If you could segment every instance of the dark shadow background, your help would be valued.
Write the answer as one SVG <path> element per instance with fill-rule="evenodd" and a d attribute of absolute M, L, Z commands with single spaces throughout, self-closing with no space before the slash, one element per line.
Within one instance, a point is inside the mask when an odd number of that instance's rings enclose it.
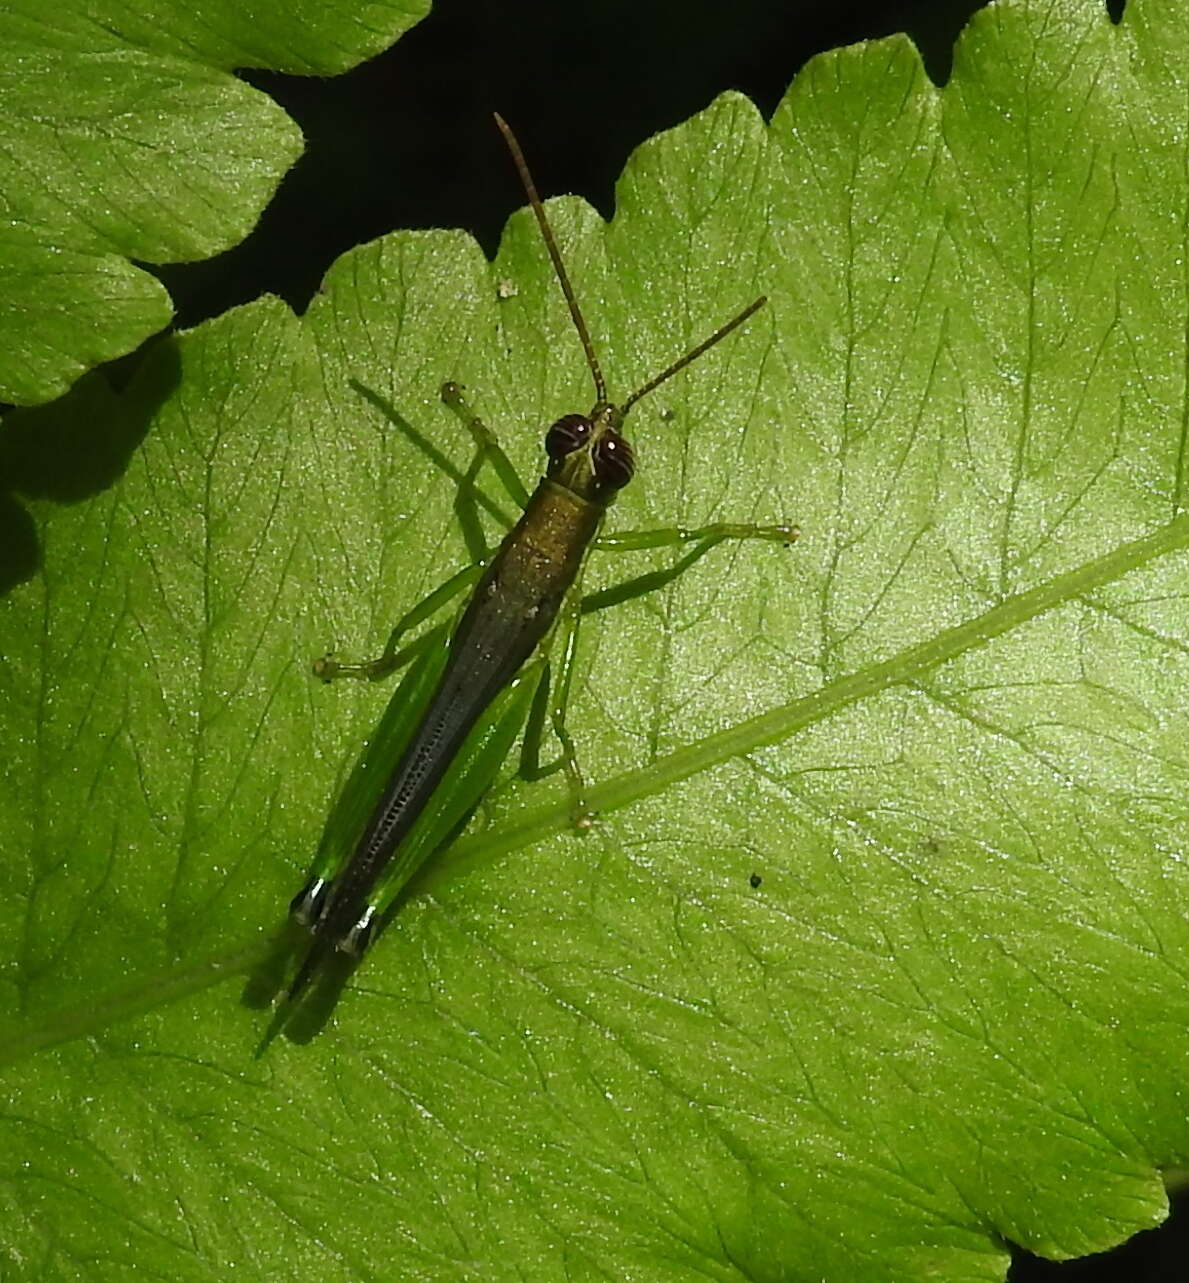
<path fill-rule="evenodd" d="M 543 195 L 579 193 L 610 219 L 615 181 L 631 151 L 645 139 L 688 118 L 727 88 L 742 90 L 770 117 L 799 67 L 821 50 L 904 31 L 915 41 L 935 82 L 949 77 L 953 41 L 981 0 L 735 0 L 729 7 L 712 0 L 438 0 L 432 13 L 385 54 L 334 80 L 255 72 L 244 74 L 294 116 L 306 135 L 307 149 L 246 243 L 215 261 L 160 270 L 178 306 L 178 325 L 184 328 L 270 290 L 303 311 L 328 267 L 343 251 L 398 228 L 461 227 L 470 230 L 493 257 L 504 221 L 525 199 L 490 115 L 498 109 L 516 129 Z"/>
<path fill-rule="evenodd" d="M 493 256 L 505 220 L 525 199 L 490 118 L 496 108 L 516 127 L 543 195 L 580 193 L 608 219 L 614 214 L 613 185 L 631 150 L 652 134 L 681 122 L 728 88 L 742 90 L 770 117 L 799 66 L 819 51 L 904 31 L 917 44 L 932 80 L 943 85 L 950 74 L 953 43 L 980 0 L 733 0 L 568 0 L 438 0 L 433 13 L 388 52 L 342 77 L 324 80 L 250 71 L 245 77 L 279 102 L 302 126 L 308 146 L 253 233 L 241 246 L 216 260 L 158 270 L 176 302 L 178 326 L 187 327 L 271 291 L 303 311 L 325 272 L 343 251 L 398 228 L 463 227 Z M 1018 1283 L 1189 1283 L 1189 1192 L 1180 1193 L 1165 1227 L 1136 1237 L 1116 1252 L 1056 1266 L 1017 1251 L 1010 1278 Z M 1115 21 L 1121 16 L 1122 0 L 1102 0 Z M 136 358 L 128 358 L 115 376 L 120 382 Z"/>

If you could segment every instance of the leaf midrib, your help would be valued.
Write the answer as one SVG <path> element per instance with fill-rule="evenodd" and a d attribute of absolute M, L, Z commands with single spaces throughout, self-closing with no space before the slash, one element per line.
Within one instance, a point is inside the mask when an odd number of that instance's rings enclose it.
<path fill-rule="evenodd" d="M 634 768 L 591 788 L 586 797 L 596 811 L 605 814 L 657 793 L 685 779 L 735 758 L 774 744 L 869 697 L 922 678 L 928 672 L 982 646 L 1017 627 L 1115 581 L 1162 556 L 1189 546 L 1189 516 L 1187 512 L 1151 533 L 1011 597 L 978 616 L 804 696 L 676 750 L 646 766 Z M 257 963 L 262 950 L 258 939 L 244 947 L 180 970 L 174 969 L 105 996 L 50 1014 L 35 1026 L 9 1037 L 0 1064 L 9 1065 L 45 1048 L 92 1034 L 106 1025 L 210 986 Z M 566 801 L 526 810 L 502 828 L 464 838 L 451 851 L 450 866 L 454 878 L 469 865 L 516 851 L 567 829 L 571 823 Z"/>

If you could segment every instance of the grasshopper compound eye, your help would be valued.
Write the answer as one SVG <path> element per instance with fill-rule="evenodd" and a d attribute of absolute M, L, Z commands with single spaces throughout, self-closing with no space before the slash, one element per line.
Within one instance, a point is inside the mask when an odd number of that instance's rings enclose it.
<path fill-rule="evenodd" d="M 593 427 L 591 420 L 583 415 L 574 413 L 562 417 L 549 428 L 545 440 L 546 453 L 551 460 L 558 461 L 584 447 L 589 440 Z"/>
<path fill-rule="evenodd" d="M 592 452 L 595 474 L 602 484 L 615 490 L 621 489 L 632 479 L 635 469 L 635 461 L 633 451 L 626 440 L 614 432 L 607 432 L 596 442 Z"/>

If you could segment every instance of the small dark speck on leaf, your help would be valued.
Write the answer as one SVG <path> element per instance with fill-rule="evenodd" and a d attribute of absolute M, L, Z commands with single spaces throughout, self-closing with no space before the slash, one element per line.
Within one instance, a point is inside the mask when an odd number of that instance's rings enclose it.
<path fill-rule="evenodd" d="M 753 872 L 750 876 L 749 881 L 750 885 L 753 889 L 759 887 L 762 882 L 762 876 Z"/>

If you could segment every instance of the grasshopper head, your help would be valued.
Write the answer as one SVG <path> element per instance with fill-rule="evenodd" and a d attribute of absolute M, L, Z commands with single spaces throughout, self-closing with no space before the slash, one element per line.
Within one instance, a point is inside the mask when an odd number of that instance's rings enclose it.
<path fill-rule="evenodd" d="M 635 467 L 634 454 L 630 445 L 620 432 L 624 416 L 620 408 L 608 402 L 599 402 L 588 415 L 572 414 L 564 416 L 553 424 L 546 434 L 545 446 L 548 457 L 547 477 L 589 501 L 605 506 L 613 500 L 617 492 L 631 480 Z"/>

